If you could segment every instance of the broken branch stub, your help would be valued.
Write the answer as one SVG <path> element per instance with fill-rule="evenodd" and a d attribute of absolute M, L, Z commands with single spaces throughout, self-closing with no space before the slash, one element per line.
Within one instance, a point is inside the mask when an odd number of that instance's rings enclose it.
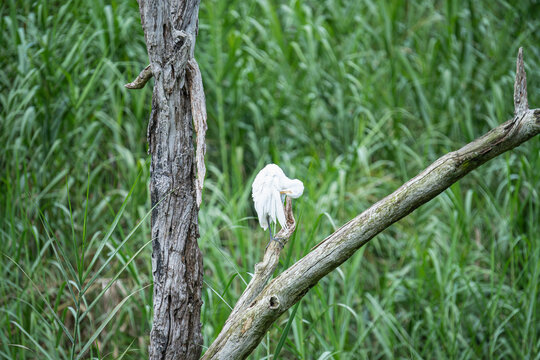
<path fill-rule="evenodd" d="M 524 67 L 523 56 L 523 49 L 524 48 L 520 47 L 518 53 L 516 64 L 516 73 L 514 87 L 514 107 L 515 109 L 514 114 L 516 116 L 525 112 L 529 109 L 528 105 L 527 92 L 527 86 L 526 75 Z"/>
<path fill-rule="evenodd" d="M 328 237 L 310 252 L 257 292 L 258 288 L 248 286 L 240 301 L 230 315 L 223 329 L 205 353 L 202 359 L 244 359 L 255 349 L 275 320 L 303 297 L 319 280 L 351 257 L 356 251 L 389 226 L 411 213 L 417 208 L 434 198 L 467 174 L 489 160 L 520 145 L 540 133 L 540 109 L 528 110 L 526 95 L 526 81 L 523 67 L 522 50 L 519 51 L 514 98 L 517 112 L 513 118 L 458 150 L 444 155 L 415 177 L 347 223 Z M 249 298 L 249 302 L 242 299 Z"/>
<path fill-rule="evenodd" d="M 144 68 L 137 77 L 134 81 L 124 85 L 126 88 L 131 89 L 140 89 L 144 87 L 149 80 L 153 75 L 150 64 Z"/>

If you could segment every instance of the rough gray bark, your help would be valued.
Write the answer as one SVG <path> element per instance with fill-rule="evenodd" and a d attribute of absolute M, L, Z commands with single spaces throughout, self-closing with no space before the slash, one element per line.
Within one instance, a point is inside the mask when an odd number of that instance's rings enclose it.
<path fill-rule="evenodd" d="M 241 299 L 249 297 L 249 301 L 241 301 L 234 309 L 221 332 L 205 353 L 202 359 L 244 359 L 254 350 L 272 324 L 277 318 L 298 301 L 322 278 L 349 258 L 362 246 L 383 230 L 435 197 L 464 176 L 487 161 L 525 142 L 540 133 L 540 109 L 529 110 L 526 97 L 526 82 L 521 49 L 518 56 L 514 99 L 515 116 L 510 120 L 460 149 L 445 155 L 397 190 L 350 221 L 324 240 L 305 256 L 264 287 L 259 286 L 254 292 L 254 287 L 249 285 Z M 262 264 L 267 263 L 268 252 L 277 251 L 269 246 Z"/>
<path fill-rule="evenodd" d="M 149 56 L 150 64 L 128 88 L 141 88 L 152 75 L 155 80 L 152 103 L 152 110 L 148 127 L 149 151 L 152 157 L 150 190 L 152 206 L 152 231 L 153 245 L 152 264 L 154 284 L 154 315 L 149 347 L 150 359 L 198 359 L 202 349 L 202 340 L 200 319 L 202 279 L 202 257 L 197 242 L 199 235 L 198 222 L 197 185 L 193 138 L 193 107 L 202 111 L 200 104 L 201 94 L 192 92 L 195 86 L 202 93 L 202 82 L 190 87 L 189 79 L 200 79 L 200 74 L 194 73 L 190 78 L 186 76 L 187 66 L 188 62 L 194 63 L 193 54 L 198 24 L 199 0 L 139 0 L 140 14 Z M 196 114 L 199 118 L 203 116 L 205 126 L 206 114 Z"/>

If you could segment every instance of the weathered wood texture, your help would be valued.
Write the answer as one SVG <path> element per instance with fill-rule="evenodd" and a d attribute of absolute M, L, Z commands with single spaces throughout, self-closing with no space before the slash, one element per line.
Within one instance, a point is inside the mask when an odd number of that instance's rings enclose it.
<path fill-rule="evenodd" d="M 152 229 L 153 245 L 152 264 L 154 284 L 154 315 L 149 347 L 150 359 L 199 359 L 202 348 L 202 342 L 200 318 L 202 279 L 202 257 L 197 242 L 199 236 L 198 221 L 198 206 L 196 200 L 196 169 L 194 153 L 191 98 L 200 98 L 199 94 L 191 94 L 186 74 L 188 61 L 192 60 L 198 24 L 199 0 L 139 0 L 140 14 L 149 56 L 151 73 L 148 69 L 140 75 L 142 87 L 152 74 L 155 80 L 153 92 L 152 109 L 148 127 L 149 151 L 152 157 L 150 190 L 152 206 Z"/>
<path fill-rule="evenodd" d="M 202 192 L 204 179 L 206 172 L 204 158 L 206 151 L 206 146 L 205 137 L 207 129 L 207 120 L 206 105 L 201 73 L 197 63 L 194 58 L 188 61 L 187 68 L 187 77 L 189 90 L 190 94 L 193 123 L 197 140 L 196 155 L 195 162 L 197 171 L 196 188 L 196 197 L 197 205 L 199 208 L 202 201 Z"/>
<path fill-rule="evenodd" d="M 523 143 L 540 133 L 540 109 L 528 110 L 527 106 L 525 73 L 520 49 L 516 74 L 515 117 L 459 150 L 446 154 L 397 190 L 350 221 L 328 237 L 305 256 L 264 287 L 256 297 L 251 293 L 252 300 L 239 311 L 235 308 L 222 331 L 204 354 L 203 359 L 244 359 L 255 349 L 273 322 L 288 309 L 302 298 L 320 279 L 345 261 L 376 235 L 417 208 L 435 197 L 464 176 L 487 161 Z"/>
<path fill-rule="evenodd" d="M 272 276 L 279 262 L 281 252 L 296 228 L 296 224 L 292 210 L 292 198 L 286 197 L 285 213 L 287 226 L 281 229 L 275 236 L 281 243 L 272 240 L 267 247 L 262 262 L 256 264 L 254 274 L 243 294 L 237 302 L 230 315 L 228 320 L 224 326 L 224 330 L 233 324 L 230 320 L 235 318 L 237 314 L 246 309 L 259 294 Z"/>

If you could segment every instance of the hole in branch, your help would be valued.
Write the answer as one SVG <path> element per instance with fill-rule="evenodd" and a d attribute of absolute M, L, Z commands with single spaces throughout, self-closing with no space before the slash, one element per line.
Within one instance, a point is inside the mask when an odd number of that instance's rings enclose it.
<path fill-rule="evenodd" d="M 278 297 L 276 296 L 271 296 L 270 299 L 269 303 L 270 305 L 270 309 L 275 309 L 279 308 L 280 303 Z"/>

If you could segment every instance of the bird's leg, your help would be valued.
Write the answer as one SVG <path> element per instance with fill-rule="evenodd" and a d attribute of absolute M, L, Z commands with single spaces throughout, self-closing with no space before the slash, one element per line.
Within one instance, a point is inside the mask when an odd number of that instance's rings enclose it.
<path fill-rule="evenodd" d="M 279 238 L 275 238 L 272 234 L 272 230 L 270 221 L 270 217 L 268 215 L 267 217 L 267 221 L 269 230 L 270 238 L 269 242 L 268 243 L 265 248 L 265 252 L 269 245 L 270 245 L 271 241 L 275 241 L 279 243 L 283 249 L 284 245 L 280 240 Z"/>
<path fill-rule="evenodd" d="M 265 253 L 266 251 L 272 240 L 271 228 L 270 231 L 270 239 L 265 248 Z M 270 226 L 269 227 L 270 229 Z"/>

